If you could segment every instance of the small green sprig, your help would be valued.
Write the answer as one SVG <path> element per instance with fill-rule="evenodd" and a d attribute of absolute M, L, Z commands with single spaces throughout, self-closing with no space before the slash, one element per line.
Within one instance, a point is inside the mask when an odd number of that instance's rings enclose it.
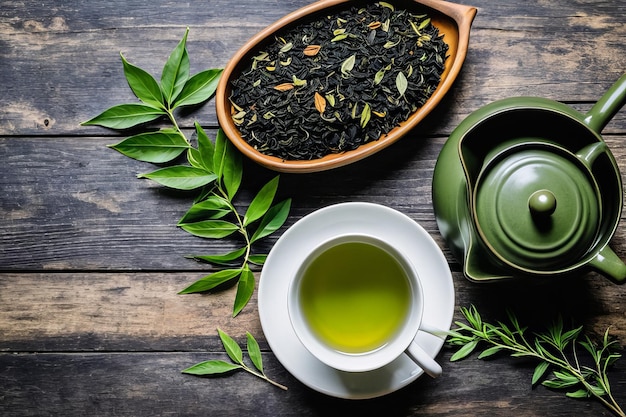
<path fill-rule="evenodd" d="M 248 332 L 246 333 L 247 341 L 247 349 L 250 360 L 254 366 L 253 368 L 245 364 L 242 350 L 233 338 L 218 328 L 218 333 L 225 349 L 232 363 L 220 360 L 210 360 L 198 363 L 182 371 L 183 373 L 200 376 L 220 375 L 239 370 L 243 370 L 268 382 L 284 390 L 289 388 L 268 378 L 264 372 L 261 352 L 258 344 L 255 338 Z"/>
<path fill-rule="evenodd" d="M 513 313 L 508 313 L 510 325 L 500 322 L 496 324 L 485 323 L 475 306 L 460 309 L 468 323 L 455 322 L 457 328 L 452 330 L 447 343 L 451 346 L 459 348 L 449 360 L 455 361 L 465 358 L 482 344 L 488 346 L 477 356 L 480 360 L 502 352 L 509 352 L 512 357 L 529 357 L 539 361 L 532 376 L 532 385 L 539 383 L 549 388 L 567 390 L 566 396 L 573 398 L 596 398 L 617 416 L 625 417 L 624 412 L 617 403 L 611 392 L 611 388 L 607 373 L 608 368 L 622 356 L 618 352 L 617 341 L 610 338 L 608 328 L 599 344 L 594 343 L 587 335 L 581 341 L 582 326 L 565 332 L 561 317 L 557 320 L 543 333 L 535 333 L 529 338 L 526 334 L 527 328 L 521 326 Z M 591 356 L 593 363 L 590 367 L 582 364 L 576 347 L 583 347 Z M 544 378 L 548 369 L 552 369 L 552 377 Z"/>
<path fill-rule="evenodd" d="M 184 294 L 210 291 L 228 284 L 238 283 L 232 314 L 236 316 L 246 306 L 255 289 L 255 278 L 251 267 L 263 265 L 267 255 L 252 253 L 252 244 L 280 229 L 287 219 L 291 202 L 290 198 L 274 204 L 279 181 L 278 175 L 264 185 L 252 200 L 243 215 L 236 207 L 235 199 L 243 177 L 241 154 L 236 150 L 220 128 L 213 143 L 199 124 L 195 123 L 197 146 L 193 146 L 177 123 L 175 109 L 201 104 L 214 95 L 222 70 L 210 69 L 191 76 L 189 58 L 186 46 L 188 30 L 168 58 L 163 68 L 160 82 L 147 72 L 131 64 L 122 56 L 123 70 L 129 86 L 140 102 L 115 105 L 81 125 L 95 125 L 121 130 L 133 128 L 161 119 L 168 120 L 171 126 L 133 135 L 110 147 L 128 157 L 145 162 L 168 165 L 147 173 L 141 173 L 138 177 L 152 180 L 166 187 L 184 191 L 199 190 L 199 194 L 191 207 L 178 222 L 178 227 L 195 236 L 210 239 L 221 239 L 238 233 L 243 241 L 238 249 L 224 254 L 190 255 L 195 260 L 218 265 L 221 269 L 198 280 L 179 293 Z M 186 164 L 170 164 L 182 154 L 186 155 Z"/>

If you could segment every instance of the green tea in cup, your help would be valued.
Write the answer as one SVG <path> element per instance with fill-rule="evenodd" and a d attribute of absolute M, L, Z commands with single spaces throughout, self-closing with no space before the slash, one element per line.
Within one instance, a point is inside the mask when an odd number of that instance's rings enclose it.
<path fill-rule="evenodd" d="M 373 236 L 362 234 L 338 235 L 320 244 L 308 254 L 291 280 L 288 296 L 288 312 L 294 332 L 308 351 L 323 363 L 338 370 L 349 372 L 364 372 L 380 368 L 390 363 L 404 352 L 427 373 L 433 377 L 441 374 L 441 366 L 414 341 L 419 329 L 429 328 L 422 322 L 423 306 L 423 296 L 421 284 L 416 270 L 408 258 L 397 248 Z"/>
<path fill-rule="evenodd" d="M 329 247 L 312 260 L 303 273 L 300 283 L 298 294 L 300 306 L 305 321 L 311 331 L 321 342 L 338 351 L 354 354 L 362 353 L 378 349 L 399 333 L 410 310 L 411 290 L 407 274 L 401 264 L 387 251 L 371 243 L 356 241 L 349 241 Z"/>

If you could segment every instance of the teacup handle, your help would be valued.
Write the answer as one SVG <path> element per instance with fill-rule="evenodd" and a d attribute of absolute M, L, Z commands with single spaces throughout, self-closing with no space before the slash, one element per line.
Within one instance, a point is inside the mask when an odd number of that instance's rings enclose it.
<path fill-rule="evenodd" d="M 427 353 L 413 340 L 406 351 L 407 355 L 419 366 L 423 369 L 426 374 L 434 378 L 439 377 L 442 373 L 442 369 L 440 365 Z"/>
<path fill-rule="evenodd" d="M 427 353 L 417 343 L 415 339 L 414 339 L 409 346 L 406 352 L 408 356 L 422 368 L 426 374 L 434 378 L 439 377 L 442 373 L 442 368 L 438 362 Z M 438 337 L 442 334 L 444 338 L 447 333 L 439 329 L 424 323 L 421 323 L 419 330 L 424 331 Z"/>

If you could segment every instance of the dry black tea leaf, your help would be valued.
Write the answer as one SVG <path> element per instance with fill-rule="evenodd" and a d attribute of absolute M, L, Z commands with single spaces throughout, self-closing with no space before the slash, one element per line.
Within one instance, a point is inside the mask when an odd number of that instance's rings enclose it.
<path fill-rule="evenodd" d="M 444 69 L 448 47 L 427 14 L 415 14 L 385 1 L 357 6 L 297 26 L 277 35 L 274 41 L 258 52 L 240 76 L 232 81 L 231 103 L 238 110 L 233 116 L 243 138 L 258 151 L 287 160 L 308 160 L 355 149 L 361 145 L 378 139 L 406 120 L 425 103 L 438 86 Z"/>

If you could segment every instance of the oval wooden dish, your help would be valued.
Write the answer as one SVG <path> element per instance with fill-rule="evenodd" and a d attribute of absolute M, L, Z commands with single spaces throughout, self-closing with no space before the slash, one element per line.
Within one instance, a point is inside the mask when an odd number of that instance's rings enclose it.
<path fill-rule="evenodd" d="M 216 94 L 216 109 L 220 126 L 231 142 L 245 155 L 260 164 L 275 171 L 293 173 L 308 173 L 332 169 L 360 160 L 385 148 L 398 140 L 412 129 L 430 113 L 450 89 L 464 62 L 468 48 L 471 25 L 478 10 L 474 7 L 437 0 L 397 0 L 392 3 L 397 7 L 402 7 L 416 13 L 428 13 L 432 23 L 438 29 L 448 47 L 448 55 L 439 85 L 427 101 L 405 121 L 377 140 L 369 142 L 353 150 L 340 153 L 330 154 L 318 159 L 308 160 L 286 160 L 262 153 L 247 143 L 240 133 L 232 118 L 231 89 L 231 81 L 240 75 L 263 45 L 273 40 L 276 34 L 320 16 L 343 10 L 363 2 L 352 0 L 320 0 L 287 15 L 261 31 L 246 43 L 233 57 L 226 66 L 220 80 Z"/>

